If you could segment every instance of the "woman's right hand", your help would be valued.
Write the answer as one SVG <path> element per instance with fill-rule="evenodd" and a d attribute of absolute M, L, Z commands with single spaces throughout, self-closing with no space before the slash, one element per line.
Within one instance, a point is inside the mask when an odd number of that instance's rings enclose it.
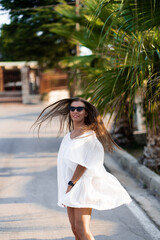
<path fill-rule="evenodd" d="M 72 186 L 68 185 L 66 192 L 67 194 L 72 188 Z"/>

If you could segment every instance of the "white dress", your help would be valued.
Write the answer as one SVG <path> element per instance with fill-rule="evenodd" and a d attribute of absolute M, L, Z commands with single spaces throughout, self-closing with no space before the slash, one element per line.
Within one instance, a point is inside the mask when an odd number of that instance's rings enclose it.
<path fill-rule="evenodd" d="M 58 205 L 62 207 L 66 206 L 70 207 L 79 208 L 92 208 L 100 210 L 105 210 L 114 208 L 119 206 L 123 204 L 127 204 L 132 201 L 130 197 L 127 192 L 120 183 L 113 175 L 106 171 L 103 165 L 104 157 L 104 150 L 102 145 L 97 138 L 95 133 L 93 131 L 89 131 L 78 137 L 73 139 L 70 138 L 70 132 L 63 138 L 59 151 L 58 156 L 57 172 L 58 182 Z M 68 183 L 71 179 L 78 164 L 83 166 L 87 168 L 84 173 L 77 182 L 72 188 L 70 192 L 66 193 Z"/>

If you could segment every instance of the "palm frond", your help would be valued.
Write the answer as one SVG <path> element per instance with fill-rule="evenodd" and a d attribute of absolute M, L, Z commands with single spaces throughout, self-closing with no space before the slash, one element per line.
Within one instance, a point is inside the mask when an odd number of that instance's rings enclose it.
<path fill-rule="evenodd" d="M 69 68 L 85 67 L 83 68 L 88 67 L 89 67 L 91 62 L 95 59 L 98 58 L 94 55 L 90 55 L 88 56 L 75 56 L 64 58 L 59 63 L 62 68 L 71 67 Z"/>

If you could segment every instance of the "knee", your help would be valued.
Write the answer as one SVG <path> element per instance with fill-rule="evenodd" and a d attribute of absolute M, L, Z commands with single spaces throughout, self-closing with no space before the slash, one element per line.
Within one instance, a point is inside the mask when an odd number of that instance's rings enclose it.
<path fill-rule="evenodd" d="M 76 233 L 79 237 L 83 237 L 87 235 L 88 235 L 86 230 L 82 223 L 76 223 L 74 227 Z"/>
<path fill-rule="evenodd" d="M 76 230 L 75 225 L 71 225 L 71 228 L 74 235 L 78 234 L 76 232 Z"/>
<path fill-rule="evenodd" d="M 82 230 L 83 230 L 81 226 L 79 225 L 81 224 L 75 224 L 74 229 L 77 235 L 80 236 L 82 235 Z"/>

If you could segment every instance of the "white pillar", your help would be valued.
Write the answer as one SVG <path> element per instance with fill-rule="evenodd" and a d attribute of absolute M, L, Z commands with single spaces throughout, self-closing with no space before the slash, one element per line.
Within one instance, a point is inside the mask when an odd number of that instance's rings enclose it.
<path fill-rule="evenodd" d="M 22 102 L 25 104 L 29 103 L 29 94 L 30 96 L 29 89 L 29 67 L 27 66 L 23 66 L 21 69 L 21 73 L 22 89 Z"/>
<path fill-rule="evenodd" d="M 0 67 L 0 92 L 3 92 L 4 90 L 4 84 L 3 71 L 3 67 Z"/>

